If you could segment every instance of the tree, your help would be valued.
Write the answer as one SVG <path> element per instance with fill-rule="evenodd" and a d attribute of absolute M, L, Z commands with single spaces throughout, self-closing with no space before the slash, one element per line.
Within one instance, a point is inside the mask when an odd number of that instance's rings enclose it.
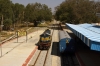
<path fill-rule="evenodd" d="M 51 21 L 52 17 L 52 13 L 50 8 L 48 8 L 48 6 L 44 4 L 36 3 L 31 3 L 33 4 L 29 4 L 26 6 L 25 13 L 25 20 L 28 22 L 33 22 L 35 27 L 36 25 L 37 27 L 38 23 L 37 21 L 40 21 L 41 23 L 42 20 L 49 21 L 47 20 Z"/>
<path fill-rule="evenodd" d="M 12 22 L 18 26 L 23 22 L 24 20 L 24 9 L 25 9 L 24 5 L 17 3 L 16 3 L 12 6 L 13 12 L 13 21 L 15 22 Z M 19 24 L 19 25 L 18 25 L 18 24 Z"/>
<path fill-rule="evenodd" d="M 65 1 L 55 8 L 56 9 L 55 18 L 58 20 L 63 21 L 61 22 L 65 21 L 63 22 L 74 23 L 78 23 L 76 24 L 82 23 L 86 23 L 97 22 L 98 19 L 97 18 L 95 12 L 94 14 L 95 10 L 95 9 L 92 8 L 94 7 L 93 3 L 92 3 L 88 0 L 67 0 Z"/>
<path fill-rule="evenodd" d="M 12 7 L 12 2 L 9 0 L 3 1 L 5 0 L 0 0 L 0 12 L 4 17 L 4 19 L 8 18 L 11 19 L 12 17 L 12 10 L 11 5 Z"/>
<path fill-rule="evenodd" d="M 9 0 L 3 1 L 5 0 L 0 0 L 0 22 L 2 19 L 1 20 L 2 17 L 1 16 L 3 15 L 3 20 L 4 22 L 7 18 L 8 19 L 12 20 L 12 13 L 13 15 L 12 6 L 13 3 Z M 11 22 L 12 22 L 12 21 L 11 20 Z M 4 23 L 4 25 L 5 25 L 5 24 Z M 9 24 L 8 25 L 9 27 Z"/>
<path fill-rule="evenodd" d="M 50 9 L 47 5 L 39 3 L 35 3 L 29 4 L 25 7 L 24 5 L 17 3 L 15 3 L 15 4 L 10 1 L 11 0 L 7 0 L 3 1 L 5 0 L 0 0 L 0 22 L 2 20 L 2 16 L 3 14 L 4 28 L 5 29 L 7 30 L 10 29 L 11 27 L 15 27 L 13 28 L 21 26 L 23 23 L 28 22 L 26 23 L 30 22 L 34 23 L 34 26 L 37 26 L 38 25 L 37 21 L 41 21 L 40 22 L 44 20 L 47 21 L 49 20 L 50 22 L 52 20 L 52 16 L 51 7 Z"/>
<path fill-rule="evenodd" d="M 2 27 L 6 30 L 10 30 L 12 24 L 12 20 L 10 19 L 5 19 L 4 22 L 4 27 Z"/>

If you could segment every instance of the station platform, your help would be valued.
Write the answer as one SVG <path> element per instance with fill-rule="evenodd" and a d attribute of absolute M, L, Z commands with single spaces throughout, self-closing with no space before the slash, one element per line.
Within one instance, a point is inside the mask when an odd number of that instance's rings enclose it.
<path fill-rule="evenodd" d="M 83 43 L 81 39 L 80 39 L 78 43 L 75 45 L 76 49 L 76 55 L 80 64 L 80 66 L 100 66 L 100 52 L 99 51 L 91 50 L 90 47 L 89 47 L 85 44 Z"/>
<path fill-rule="evenodd" d="M 76 49 L 75 53 L 79 62 L 80 66 L 100 66 L 100 51 L 93 50 L 89 49 L 91 48 L 89 47 L 85 44 L 84 45 L 84 41 L 83 43 L 82 40 L 78 38 L 75 39 L 79 39 L 77 43 L 75 45 Z M 64 30 L 67 31 L 74 39 L 76 36 L 71 30 L 67 29 Z"/>
<path fill-rule="evenodd" d="M 26 37 L 25 36 L 18 38 L 18 42 L 17 43 L 17 39 L 12 40 L 5 43 L 0 46 L 0 66 L 27 66 L 27 65 L 31 58 L 37 48 L 37 46 L 36 45 L 39 39 L 39 35 L 43 32 L 43 30 L 39 30 L 41 31 L 38 31 L 28 34 L 28 39 L 26 43 Z"/>
<path fill-rule="evenodd" d="M 79 59 L 80 63 L 81 66 L 100 66 L 100 52 L 87 49 L 83 48 L 85 49 L 81 49 L 77 51 L 77 55 Z"/>
<path fill-rule="evenodd" d="M 68 28 L 79 38 L 89 47 L 90 47 L 91 51 L 92 50 L 100 51 L 100 26 L 99 26 L 92 24 L 85 23 L 83 24 L 76 24 L 78 25 L 74 24 L 70 24 L 66 23 L 66 27 Z"/>

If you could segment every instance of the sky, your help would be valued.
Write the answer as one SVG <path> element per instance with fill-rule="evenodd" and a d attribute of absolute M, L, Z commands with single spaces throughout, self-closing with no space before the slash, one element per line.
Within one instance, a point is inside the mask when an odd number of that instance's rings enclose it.
<path fill-rule="evenodd" d="M 54 12 L 54 8 L 60 4 L 64 1 L 66 0 L 10 0 L 14 3 L 19 3 L 25 5 L 25 6 L 29 3 L 33 3 L 37 2 L 42 4 L 46 4 L 49 8 L 52 8 L 52 12 Z"/>

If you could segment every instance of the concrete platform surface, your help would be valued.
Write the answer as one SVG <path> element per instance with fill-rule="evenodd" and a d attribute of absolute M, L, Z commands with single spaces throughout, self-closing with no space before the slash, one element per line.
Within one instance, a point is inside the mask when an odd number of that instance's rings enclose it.
<path fill-rule="evenodd" d="M 1 45 L 0 48 L 0 66 L 27 66 L 28 63 L 32 55 L 33 53 L 34 55 L 34 51 L 36 48 L 36 43 L 37 43 L 39 39 L 39 35 L 44 31 L 42 30 L 38 31 L 32 33 L 28 35 L 28 40 L 26 43 L 26 37 L 25 36 L 21 37 L 18 39 L 18 43 L 17 44 L 17 39 L 12 40 Z"/>

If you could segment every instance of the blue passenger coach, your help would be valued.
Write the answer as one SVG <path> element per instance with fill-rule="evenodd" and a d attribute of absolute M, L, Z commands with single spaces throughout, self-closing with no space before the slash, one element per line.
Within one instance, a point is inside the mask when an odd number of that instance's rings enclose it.
<path fill-rule="evenodd" d="M 93 50 L 100 51 L 100 26 L 98 26 L 91 24 L 86 24 L 88 23 L 75 25 L 74 24 L 70 24 L 66 23 L 67 28 L 68 28 L 78 37 L 88 46 L 89 46 L 91 50 Z"/>
<path fill-rule="evenodd" d="M 69 35 L 66 31 L 60 30 L 59 33 L 59 47 L 60 53 L 63 53 L 67 51 L 70 52 L 74 51 L 74 41 Z"/>

